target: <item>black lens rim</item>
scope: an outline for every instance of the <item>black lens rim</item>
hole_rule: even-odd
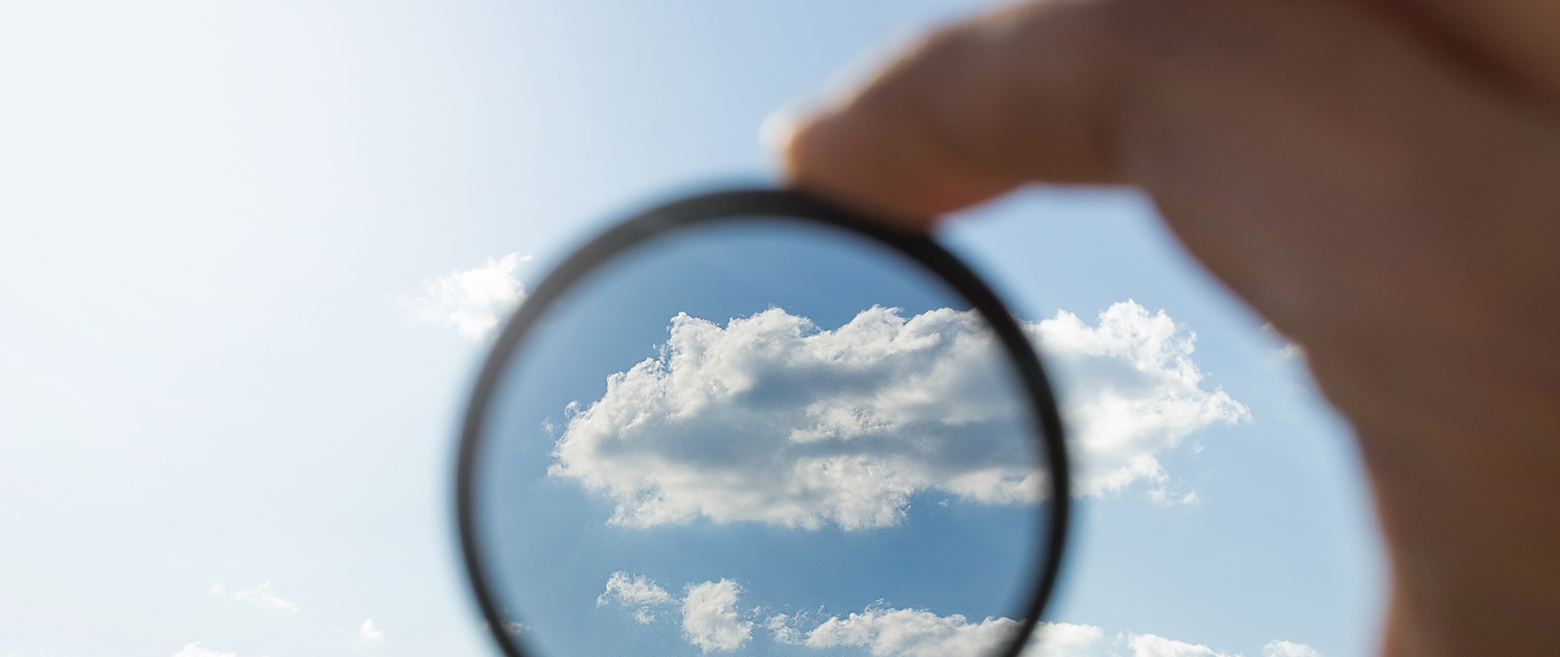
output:
[[[489,406],[507,364],[515,351],[551,304],[597,268],[638,245],[675,230],[755,216],[797,219],[824,224],[858,234],[906,255],[943,280],[976,309],[990,325],[1016,367],[1039,421],[1039,440],[1051,466],[1049,500],[1053,508],[1040,567],[1032,576],[1033,591],[1020,628],[999,657],[1018,657],[1038,623],[1056,583],[1066,543],[1071,509],[1069,458],[1054,395],[1037,354],[1009,310],[992,289],[963,262],[927,236],[904,232],[801,191],[760,188],[750,188],[706,193],[668,202],[636,214],[603,232],[570,255],[540,282],[508,321],[483,363],[467,406],[459,440],[456,469],[456,515],[461,552],[473,595],[492,635],[507,657],[531,657],[506,629],[506,621],[488,587],[476,540],[476,515],[473,502],[475,466]]]

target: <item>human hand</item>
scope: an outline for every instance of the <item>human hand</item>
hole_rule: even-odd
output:
[[[858,89],[798,123],[784,144],[785,164],[792,183],[927,229],[941,216],[1032,182],[1131,184],[1145,189],[1188,250],[1276,327],[1304,346],[1317,382],[1357,429],[1393,562],[1394,594],[1383,651],[1389,656],[1550,655],[1560,646],[1560,3],[1502,0],[1480,3],[1430,0],[1052,0],[1013,6],[933,34]]]

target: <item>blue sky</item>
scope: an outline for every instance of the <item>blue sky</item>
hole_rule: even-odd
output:
[[[451,272],[488,271],[487,299],[499,305],[590,232],[628,208],[712,181],[765,180],[773,166],[757,135],[771,112],[816,94],[914,30],[975,7],[959,2],[368,3],[6,3],[0,11],[0,441],[0,655],[491,655],[462,585],[450,531],[450,462],[455,421],[484,340],[480,316],[464,330],[424,311]],[[1143,199],[1121,191],[1036,189],[968,214],[940,237],[979,267],[1031,321],[1068,311],[1093,328],[1102,312],[1129,300],[1194,334],[1201,389],[1220,389],[1249,410],[1249,421],[1211,424],[1154,453],[1177,492],[1198,494],[1192,505],[1157,502],[1147,481],[1084,498],[1068,569],[1050,619],[1100,629],[1092,654],[1219,654],[1265,655],[1272,641],[1300,642],[1329,657],[1369,655],[1385,577],[1348,429],[1325,407],[1282,342],[1180,252]],[[659,582],[679,595],[684,581]]]

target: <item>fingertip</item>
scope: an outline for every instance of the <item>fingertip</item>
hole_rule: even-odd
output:
[[[1012,185],[1000,185],[953,170],[943,160],[928,153],[918,142],[913,131],[891,128],[883,117],[862,116],[866,111],[855,105],[823,110],[770,128],[774,151],[780,158],[784,185],[802,189],[909,230],[927,232],[934,228],[945,214],[982,202],[1007,191]]]

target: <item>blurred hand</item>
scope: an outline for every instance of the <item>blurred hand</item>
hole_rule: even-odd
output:
[[[1054,0],[1018,5],[932,34],[860,88],[795,125],[784,148],[791,183],[926,229],[940,216],[1032,182],[1132,184],[1146,190],[1189,251],[1275,326],[1305,347],[1317,382],[1356,427],[1392,557],[1395,585],[1383,652],[1391,657],[1560,654],[1560,3],[1529,0]]]

